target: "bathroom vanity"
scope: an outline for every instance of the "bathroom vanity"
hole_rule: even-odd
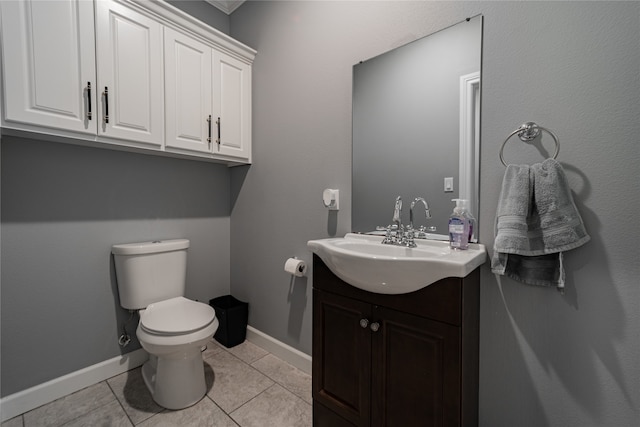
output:
[[[389,295],[370,292],[354,287],[337,277],[315,252],[313,258],[313,423],[315,427],[370,426],[477,426],[478,418],[479,275],[478,267],[463,278],[447,277],[412,293]]]

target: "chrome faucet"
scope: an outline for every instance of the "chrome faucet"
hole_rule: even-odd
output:
[[[402,200],[401,196],[397,196],[395,203],[393,217],[393,221],[396,226],[399,231],[402,227],[401,218],[402,204]]]
[[[393,216],[393,224],[387,227],[385,237],[382,242],[384,244],[389,244],[413,248],[417,246],[414,240],[415,232],[413,225],[414,214],[413,213],[414,208],[417,203],[422,202],[425,209],[425,215],[427,219],[431,218],[430,210],[427,201],[422,197],[415,198],[410,205],[410,222],[406,229],[402,224],[401,219],[402,201],[401,196],[398,196],[395,201]],[[418,233],[418,237],[421,237],[425,235],[425,227],[421,226]]]
[[[427,201],[422,197],[417,197],[410,203],[410,222],[407,231],[407,246],[411,247],[415,247],[414,237],[416,237],[415,233],[414,224],[414,217],[413,210],[415,206],[418,202],[422,202],[424,206],[425,210],[425,215],[426,219],[430,219],[432,217]],[[424,226],[421,226],[418,231],[418,237],[420,238],[426,235]]]
[[[391,244],[396,245],[400,242],[403,237],[404,228],[401,221],[402,201],[401,196],[397,196],[395,202],[393,216],[392,220],[394,225],[389,225],[386,230],[386,235],[382,242],[384,244]]]
[[[423,198],[421,197],[417,197],[411,202],[410,207],[410,223],[409,225],[410,229],[413,229],[413,218],[414,218],[413,214],[413,210],[415,206],[418,202],[422,202],[424,206],[425,210],[425,215],[426,219],[430,219],[432,217],[430,211],[427,201]]]

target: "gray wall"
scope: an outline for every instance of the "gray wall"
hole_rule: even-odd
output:
[[[635,426],[640,416],[640,299],[638,251],[640,195],[637,189],[640,155],[635,123],[640,122],[640,4],[629,2],[248,2],[231,15],[231,35],[259,51],[254,65],[253,98],[254,166],[232,170],[231,285],[234,294],[249,301],[251,325],[309,354],[311,350],[311,279],[300,280],[292,287],[281,266],[289,255],[311,260],[305,245],[307,240],[345,234],[350,229],[351,169],[351,65],[478,13],[484,14],[480,240],[490,248],[493,242],[493,222],[504,168],[497,157],[501,142],[521,122],[534,120],[558,133],[561,143],[560,156],[592,240],[585,246],[566,254],[567,294],[561,297],[555,290],[524,286],[510,280],[498,281],[484,266],[481,287],[480,426]],[[537,152],[512,142],[504,156],[514,163],[535,162],[542,158]],[[321,204],[322,188],[341,189],[341,209],[334,217]]]
[[[229,243],[230,238],[229,169],[223,165],[151,156],[9,137],[3,137],[1,144],[1,219],[1,355],[2,397],[139,348],[135,335],[137,320],[128,327],[134,341],[123,350],[117,345],[122,325],[128,318],[128,312],[120,307],[110,248],[112,244],[170,238],[189,238],[190,242],[187,275],[187,296],[202,301],[230,292]]]

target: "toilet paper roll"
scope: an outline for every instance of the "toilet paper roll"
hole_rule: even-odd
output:
[[[302,260],[297,259],[293,258],[289,258],[285,263],[284,267],[284,271],[297,277],[303,277],[306,273],[307,267],[306,263]]]

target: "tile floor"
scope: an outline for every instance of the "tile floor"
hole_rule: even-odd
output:
[[[259,347],[247,341],[228,350],[212,339],[203,353],[207,386],[207,394],[200,402],[186,409],[175,411],[165,410],[154,403],[142,379],[139,367],[64,397],[4,422],[0,427],[65,426],[144,426],[170,426],[261,427],[308,427],[312,426],[311,376],[286,363]]]

